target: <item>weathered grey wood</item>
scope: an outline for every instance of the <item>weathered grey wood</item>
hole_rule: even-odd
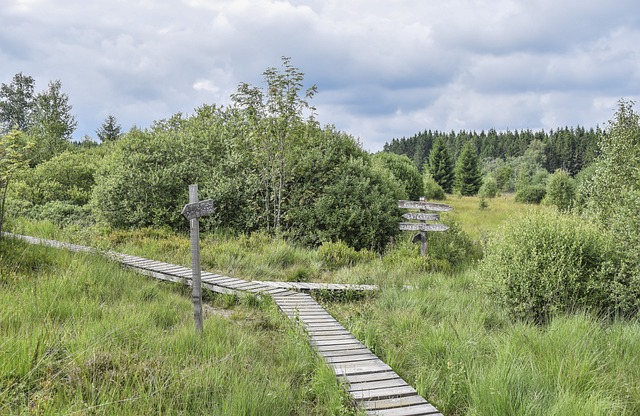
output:
[[[378,357],[371,353],[363,353],[365,354],[353,355],[324,357],[325,361],[329,363],[348,363],[365,361],[369,361],[378,360]]]
[[[414,395],[412,396],[404,397],[387,399],[377,400],[363,401],[363,405],[366,410],[378,410],[383,409],[396,408],[420,404],[429,404],[425,399],[418,395]]]
[[[449,227],[443,224],[438,224],[416,223],[408,223],[404,222],[399,224],[399,229],[402,231],[423,231],[440,232],[445,231],[449,229]]]
[[[406,386],[407,384],[402,378],[396,378],[382,381],[374,381],[359,383],[351,383],[348,388],[349,391],[374,390],[375,389],[384,389],[393,387],[397,387]]]
[[[361,383],[373,381],[379,381],[395,379],[399,379],[399,377],[394,371],[390,370],[382,372],[359,375],[346,375],[340,378],[349,383]]]
[[[423,201],[416,201],[398,200],[398,208],[412,209],[416,209],[432,211],[441,212],[447,212],[452,210],[452,207],[448,205],[440,203],[435,203]]]
[[[212,199],[200,201],[192,201],[190,198],[190,203],[185,205],[180,213],[188,220],[196,219],[200,217],[212,214],[214,211],[214,203]],[[189,185],[192,186],[198,186],[196,185]]]
[[[419,397],[415,389],[405,384],[404,386],[392,387],[380,389],[354,391],[350,391],[351,396],[356,400],[374,400],[388,399],[412,396],[417,396]]]
[[[192,291],[195,327],[197,332],[202,332],[203,328],[202,307],[200,256],[199,227],[199,222],[197,213],[199,212],[197,206],[192,204],[198,204],[198,187],[196,183],[189,186],[189,204],[184,207],[182,213],[190,222],[191,244],[192,266]],[[192,205],[193,211],[186,209],[190,205]]]
[[[402,217],[408,220],[432,221],[439,221],[440,219],[440,215],[438,214],[422,213],[406,213],[402,215]]]
[[[366,354],[370,354],[372,352],[364,346],[359,348],[348,350],[324,351],[320,354],[325,358],[337,357],[341,357]]]
[[[392,370],[390,367],[383,362],[379,360],[378,362],[372,362],[352,364],[329,364],[334,370],[337,375],[352,375],[373,373],[378,372],[382,372]]]
[[[424,415],[435,416],[443,416],[435,407],[428,403],[426,404],[421,404],[406,406],[398,408],[394,408],[378,410],[370,410],[366,412],[367,415],[376,416],[420,416]]]

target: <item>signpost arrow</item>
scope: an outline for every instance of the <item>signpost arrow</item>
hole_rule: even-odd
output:
[[[209,215],[214,212],[214,204],[212,199],[202,201],[190,203],[185,205],[180,213],[188,220],[195,219],[207,215]]]
[[[398,208],[417,209],[433,211],[442,212],[447,212],[452,210],[451,206],[445,204],[428,202],[424,201],[416,201],[398,200]]]
[[[401,231],[433,231],[438,232],[445,231],[449,229],[449,227],[443,224],[437,224],[415,223],[399,223],[399,227]]]
[[[414,213],[406,213],[402,215],[402,217],[408,220],[434,221],[439,221],[440,219],[440,215],[438,214],[415,213]]]

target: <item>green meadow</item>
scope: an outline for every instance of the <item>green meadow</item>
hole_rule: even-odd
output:
[[[0,408],[3,413],[72,414],[353,414],[357,412],[333,375],[307,343],[303,332],[281,315],[269,299],[208,294],[203,336],[194,333],[189,292],[184,288],[136,275],[101,257],[67,252],[2,240],[2,279]],[[377,284],[381,290],[371,296],[331,296],[320,292],[316,298],[351,332],[446,415],[640,415],[640,322],[635,318],[608,318],[585,310],[559,314],[544,325],[515,318],[488,295],[477,271],[478,257],[468,256],[461,265],[434,258],[444,244],[468,241],[470,249],[481,251],[500,229],[523,213],[550,212],[551,208],[517,203],[510,194],[487,200],[488,206],[480,210],[478,198],[450,196],[445,202],[455,209],[442,217],[468,240],[429,238],[431,258],[422,259],[409,234],[398,237],[382,256],[364,251],[357,252],[336,244],[307,249],[261,233],[236,236],[214,232],[202,234],[202,268],[246,279]],[[84,244],[189,266],[189,236],[155,228],[124,231],[94,228],[60,228],[46,222],[11,219],[7,227],[13,232]]]

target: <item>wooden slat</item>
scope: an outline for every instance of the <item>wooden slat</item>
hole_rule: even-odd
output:
[[[435,407],[428,403],[426,404],[420,404],[395,408],[380,410],[370,410],[366,412],[367,415],[376,416],[420,416],[424,415],[435,416],[443,416]]]
[[[376,389],[382,389],[386,388],[395,387],[406,386],[407,384],[403,379],[399,378],[387,380],[381,381],[372,381],[361,383],[351,383],[349,386],[349,391],[371,390]]]
[[[397,398],[377,400],[371,400],[363,402],[363,407],[367,410],[379,410],[384,409],[397,408],[421,404],[428,404],[425,399],[418,395]]]

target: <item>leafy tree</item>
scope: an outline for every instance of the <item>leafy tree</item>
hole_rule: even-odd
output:
[[[67,95],[61,91],[62,85],[60,81],[49,82],[48,89],[40,93],[36,96],[34,109],[31,120],[31,125],[30,134],[33,138],[35,143],[35,153],[31,163],[34,165],[43,162],[61,153],[68,148],[69,143],[75,130],[77,123],[75,116],[71,114],[72,107],[69,103],[69,99]]]
[[[0,238],[2,235],[2,229],[7,191],[12,178],[19,171],[28,165],[28,156],[31,148],[31,144],[27,142],[24,134],[18,130],[14,129],[0,138],[0,190],[1,194],[0,205]]]
[[[13,76],[12,82],[8,85],[3,83],[0,87],[0,132],[6,133],[14,127],[21,131],[25,132],[29,129],[31,114],[35,105],[34,98],[34,88],[35,82],[32,77],[23,75],[21,72]]]
[[[568,172],[560,169],[558,169],[548,178],[546,190],[546,203],[556,206],[560,211],[568,211],[572,208],[576,194],[575,185],[575,181],[570,176]]]
[[[289,178],[290,168],[290,149],[295,146],[295,141],[306,133],[308,124],[303,123],[303,113],[308,112],[307,122],[313,122],[315,109],[308,102],[318,90],[315,85],[307,89],[304,96],[300,96],[304,74],[297,68],[292,66],[290,58],[282,57],[283,71],[269,67],[263,74],[267,86],[265,90],[242,82],[232,98],[237,107],[245,110],[247,124],[246,129],[252,140],[252,147],[255,160],[259,161],[260,176],[262,180],[261,195],[267,229],[274,229],[276,233],[280,231],[283,213],[283,203],[286,198],[286,184]]]
[[[464,196],[469,196],[476,195],[482,183],[481,171],[478,163],[478,159],[475,148],[472,142],[468,141],[464,146],[456,164],[455,173],[455,189]]]
[[[487,198],[492,198],[496,197],[498,193],[498,189],[497,180],[492,176],[488,176],[483,179],[483,183],[478,192],[479,196]]]
[[[439,137],[435,142],[429,154],[429,162],[428,169],[433,179],[442,187],[445,192],[450,193],[452,192],[454,181],[454,168],[453,163],[443,139]]]
[[[600,157],[595,163],[595,172],[590,180],[586,183],[581,192],[582,196],[586,201],[585,206],[585,213],[591,218],[611,229],[617,236],[624,252],[636,262],[636,275],[640,275],[640,226],[640,154],[640,126],[638,113],[633,110],[634,102],[621,100],[614,118],[610,121],[607,129],[600,139]]]
[[[406,191],[406,197],[410,199],[417,199],[423,195],[424,190],[422,177],[415,165],[407,156],[381,152],[373,155],[373,162],[380,167],[389,170],[397,181],[401,184],[402,188]]]
[[[445,200],[446,198],[445,192],[441,186],[436,182],[428,171],[427,169],[423,174],[423,183],[424,191],[423,195],[426,200]]]
[[[96,132],[97,135],[101,142],[112,142],[118,140],[122,134],[121,127],[118,123],[116,118],[112,115],[109,115],[101,126]]]

